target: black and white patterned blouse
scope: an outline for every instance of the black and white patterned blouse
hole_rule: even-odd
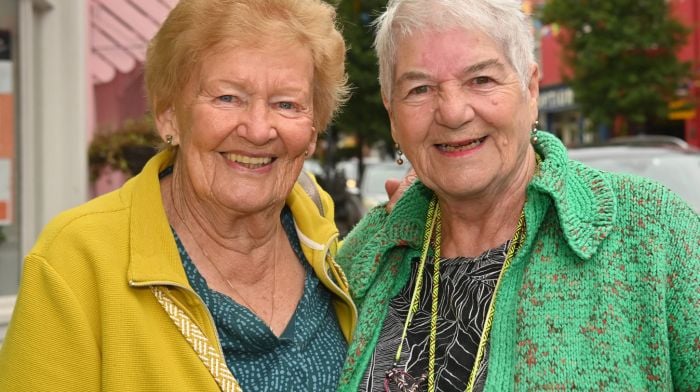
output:
[[[475,258],[460,257],[448,259],[442,258],[440,264],[440,278],[435,369],[436,391],[465,391],[473,365],[491,298],[507,252],[508,242],[486,252]],[[392,368],[413,293],[419,261],[414,259],[409,281],[399,294],[391,300],[389,311],[381,330],[379,339],[360,387],[360,391],[384,391],[385,372]],[[424,270],[423,285],[420,297],[419,307],[408,330],[403,346],[399,367],[416,379],[428,372],[428,354],[430,330],[433,271],[433,259],[428,257]],[[481,391],[485,382],[488,359],[488,346],[473,391]],[[418,391],[427,391],[427,379],[420,384]],[[397,390],[395,384],[391,384],[392,390]]]

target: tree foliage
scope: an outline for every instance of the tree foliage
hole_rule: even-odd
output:
[[[356,135],[360,149],[363,143],[369,145],[384,139],[391,146],[391,139],[388,118],[382,103],[379,87],[377,59],[373,47],[374,31],[372,23],[376,17],[386,6],[386,0],[343,0],[338,3],[338,13],[343,29],[343,33],[348,47],[347,58],[347,68],[350,82],[352,86],[352,96],[335,122],[336,130],[345,134]],[[356,155],[360,156],[362,151],[358,150]]]
[[[130,177],[139,173],[149,158],[156,154],[163,143],[155,129],[154,119],[149,115],[142,118],[127,120],[121,127],[114,130],[102,130],[95,135],[88,148],[88,157],[90,176],[90,180],[94,182],[100,177],[103,168],[108,167],[115,170],[122,171]]]
[[[688,30],[669,15],[667,0],[548,0],[540,11],[542,22],[548,24],[558,24],[563,32],[558,36],[564,50],[564,62],[572,72],[569,83],[584,114],[596,124],[612,124],[615,118],[621,118],[631,125],[641,125],[667,116],[667,103],[674,99],[676,90],[688,81],[690,64],[677,60],[677,52],[686,40]]]

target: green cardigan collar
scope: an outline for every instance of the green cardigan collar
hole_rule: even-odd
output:
[[[525,249],[530,247],[540,225],[552,206],[569,247],[584,260],[590,259],[611,229],[617,211],[612,189],[599,172],[569,159],[564,146],[554,135],[541,131],[535,149],[542,158],[539,169],[527,188],[526,216],[527,228]],[[369,227],[381,226],[382,230],[369,230],[375,233],[370,239],[361,234],[350,236],[344,244],[340,254],[346,247],[354,252],[360,250],[354,259],[374,261],[346,266],[350,271],[349,275],[360,278],[350,284],[355,297],[362,298],[376,277],[378,268],[388,268],[393,270],[395,277],[407,252],[416,254],[421,247],[428,205],[433,192],[418,180],[405,192],[388,217],[382,205],[369,213],[362,224],[358,225],[358,232]],[[388,257],[388,263],[382,263],[382,257]]]

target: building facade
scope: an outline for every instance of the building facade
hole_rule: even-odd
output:
[[[147,110],[141,68],[148,41],[177,0],[0,0],[0,344],[11,314],[19,284],[23,256],[28,252],[46,223],[61,211],[83,203],[94,195],[88,177],[87,147],[94,133],[119,126],[125,119],[143,116]]]
[[[680,97],[676,103],[680,103],[682,108],[684,102],[695,102],[690,108],[677,110],[670,115],[674,118],[684,122],[684,137],[687,142],[693,146],[700,147],[700,27],[700,2],[697,0],[671,0],[673,15],[686,25],[692,29],[689,35],[687,44],[683,47],[679,53],[679,58],[691,62],[693,76],[686,89],[681,92],[686,95]]]
[[[544,25],[534,19],[533,24],[541,73],[539,110],[541,127],[556,133],[569,147],[588,143],[605,141],[613,136],[613,130],[608,128],[592,128],[578,108],[573,91],[564,81],[567,71],[562,62],[562,49],[559,43],[560,28],[556,25]],[[678,88],[677,99],[669,103],[669,115],[662,127],[653,131],[684,139],[691,145],[700,147],[700,29],[696,28],[700,22],[700,2],[696,0],[668,0],[671,15],[691,29],[686,45],[677,53],[679,60],[691,62],[693,76],[685,88]],[[548,0],[524,0],[525,9],[533,10],[543,5]]]
[[[87,78],[87,29],[85,0],[0,0],[0,145],[0,252],[0,339],[4,332],[18,286],[22,255],[27,252],[48,220],[62,210],[76,205],[86,200],[87,180],[85,147],[88,140],[88,119],[91,115],[88,105],[90,91]]]

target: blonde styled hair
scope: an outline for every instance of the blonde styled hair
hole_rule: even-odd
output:
[[[320,0],[180,0],[170,13],[148,47],[145,65],[145,82],[151,111],[156,116],[171,108],[176,108],[181,101],[186,86],[200,68],[202,59],[222,45],[262,45],[270,40],[299,43],[311,49],[314,67],[313,102],[314,126],[318,131],[323,131],[339,108],[348,98],[349,91],[345,69],[345,43],[337,25],[335,9],[330,5]]]

